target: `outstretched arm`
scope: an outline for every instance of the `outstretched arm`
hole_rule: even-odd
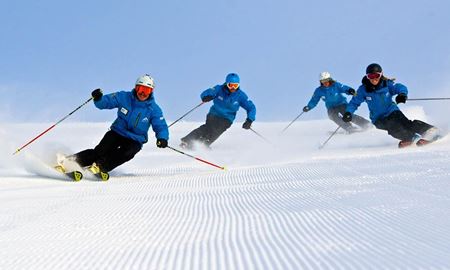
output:
[[[210,88],[202,92],[200,96],[202,101],[205,102],[207,102],[213,100],[216,96],[221,86],[219,85],[216,86],[211,88]]]
[[[400,83],[397,83],[389,82],[388,85],[389,90],[392,95],[395,95],[402,94],[406,96],[408,95],[408,90],[406,86]]]
[[[351,87],[340,83],[339,82],[335,82],[336,85],[339,93],[343,93],[348,95],[352,95],[352,96],[356,95],[356,91]]]
[[[253,122],[256,118],[256,108],[253,102],[250,100],[248,98],[245,94],[243,94],[240,100],[240,106],[246,110],[247,114],[247,119],[248,119]]]
[[[320,90],[316,89],[313,94],[313,95],[307,105],[308,109],[309,110],[313,109],[318,103],[319,102],[322,95],[319,91]]]
[[[119,95],[122,95],[121,91],[116,93],[114,93],[106,95],[101,96],[99,100],[94,101],[95,106],[99,109],[109,109],[118,108],[120,105],[119,99]]]
[[[356,93],[356,95],[352,97],[347,107],[346,112],[353,114],[364,100],[365,100],[365,91],[360,87]]]

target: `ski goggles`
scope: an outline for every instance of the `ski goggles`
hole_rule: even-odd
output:
[[[239,83],[227,83],[227,87],[230,89],[234,89],[235,90],[239,88]]]
[[[139,95],[143,95],[147,96],[151,94],[153,90],[153,88],[146,86],[140,85],[136,85],[135,88],[136,93]]]
[[[376,72],[374,73],[370,73],[366,74],[366,76],[369,80],[378,79],[382,76],[382,73],[380,72]]]

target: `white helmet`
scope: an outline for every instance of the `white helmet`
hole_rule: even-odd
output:
[[[319,81],[323,81],[332,80],[331,75],[329,72],[325,71],[323,72],[321,72],[319,76]]]
[[[149,87],[154,88],[154,81],[152,77],[150,75],[146,74],[137,79],[136,84],[136,85],[140,85]]]

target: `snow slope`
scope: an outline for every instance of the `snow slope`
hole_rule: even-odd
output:
[[[318,121],[298,121],[280,137],[279,133],[288,123],[255,123],[253,128],[268,138],[275,146],[268,144],[249,131],[242,130],[238,122],[213,145],[213,150],[200,150],[190,153],[220,165],[227,165],[228,171],[222,171],[167,149],[155,148],[153,138],[133,160],[112,172],[111,180],[106,183],[88,180],[75,183],[55,178],[53,172],[44,164],[51,160],[55,152],[70,153],[94,146],[108,128],[109,123],[63,123],[18,155],[11,156],[15,149],[49,126],[45,124],[7,124],[1,126],[0,188],[0,269],[450,269],[450,143],[448,137],[424,148],[396,149],[397,142],[379,129],[352,135],[336,135],[323,150],[317,149],[335,127],[329,120]],[[176,148],[179,138],[201,123],[181,122],[172,128],[170,143]]]

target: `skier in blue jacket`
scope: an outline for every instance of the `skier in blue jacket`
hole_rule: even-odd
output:
[[[206,102],[213,101],[213,105],[210,109],[206,119],[206,123],[191,132],[186,136],[182,138],[180,146],[184,148],[191,149],[193,148],[193,143],[197,141],[207,146],[209,146],[224,132],[231,126],[235,119],[236,114],[240,107],[244,108],[247,112],[247,117],[245,122],[243,123],[242,128],[246,129],[250,129],[253,121],[255,121],[256,111],[256,107],[240,87],[240,77],[235,73],[231,73],[226,76],[225,83],[217,85],[202,92],[201,97],[201,101]]]
[[[108,172],[120,165],[130,160],[141,150],[143,145],[148,141],[148,131],[151,125],[155,134],[157,147],[163,148],[167,147],[169,134],[167,125],[161,109],[156,103],[153,95],[154,83],[153,78],[148,75],[143,75],[137,79],[134,90],[128,91],[121,91],[106,95],[103,95],[101,89],[95,89],[92,93],[95,106],[99,109],[112,109],[117,108],[117,117],[106,134],[97,146],[93,149],[89,149],[79,152],[71,157],[82,167],[92,166],[91,171],[95,172],[97,171]]]
[[[303,109],[304,112],[308,112],[316,106],[322,98],[324,100],[327,110],[329,119],[330,119],[349,133],[351,133],[357,130],[351,123],[342,121],[342,116],[345,112],[348,104],[347,99],[344,94],[355,96],[356,91],[350,87],[333,80],[330,73],[325,71],[325,72],[320,73],[319,78],[320,86],[316,88],[312,97],[308,103]],[[370,125],[370,122],[361,116],[355,115],[354,116],[351,122],[357,125],[363,130],[367,129]]]
[[[367,102],[370,113],[370,118],[373,124],[379,129],[386,130],[391,136],[400,140],[399,147],[404,147],[415,143],[420,146],[428,143],[436,139],[437,128],[422,121],[418,120],[409,120],[398,108],[397,104],[406,102],[408,93],[407,87],[399,83],[395,83],[393,79],[386,78],[383,74],[382,68],[379,64],[373,63],[366,68],[366,74],[362,80],[362,85],[358,88],[356,96],[354,96],[347,107],[347,111],[343,114],[343,121],[347,122],[351,121],[354,113],[363,101]],[[396,94],[395,103],[391,100]]]

